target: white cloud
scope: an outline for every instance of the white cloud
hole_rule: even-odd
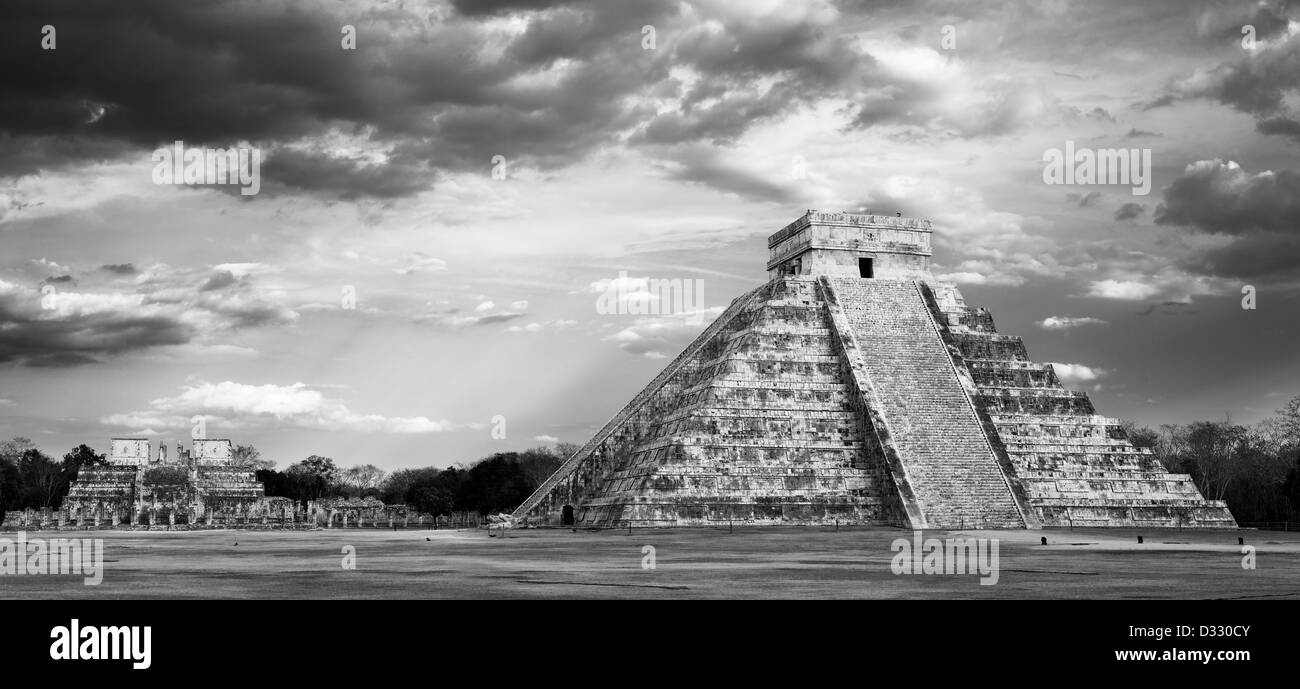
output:
[[[1109,279],[1101,281],[1092,282],[1089,289],[1088,295],[1107,299],[1124,300],[1143,300],[1151,298],[1161,290],[1157,287],[1143,282],[1128,280],[1122,281]]]
[[[675,353],[681,349],[705,327],[722,313],[724,307],[719,306],[669,315],[639,318],[631,325],[603,338],[602,341],[616,343],[624,351],[654,359],[666,358],[665,351]]]
[[[1108,323],[1105,320],[1092,317],[1049,316],[1036,324],[1044,330],[1061,331],[1083,326],[1092,325],[1104,325]]]
[[[483,301],[475,307],[475,311],[480,313],[484,313],[490,311],[495,308],[494,302],[490,301]]]
[[[353,412],[340,400],[327,397],[319,390],[300,382],[285,386],[273,384],[254,385],[225,381],[218,383],[200,382],[184,388],[178,396],[154,399],[147,410],[108,415],[100,420],[107,425],[134,428],[146,426],[169,427],[188,427],[193,416],[205,416],[209,426],[226,427],[289,426],[315,430],[336,430],[369,433],[432,433],[456,430],[467,425],[444,420],[431,420],[425,417],[391,417]]]
[[[534,436],[534,440],[541,442],[548,443],[558,443],[560,439],[557,437],[549,435],[538,435]]]
[[[939,275],[938,280],[967,285],[983,285],[1020,286],[1025,282],[1024,278],[1010,274],[995,274],[991,275],[974,272],[956,272]]]
[[[1077,384],[1093,382],[1109,374],[1108,370],[1077,364],[1051,362],[1051,364],[1062,384],[1068,387]]]

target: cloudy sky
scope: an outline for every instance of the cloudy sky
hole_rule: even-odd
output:
[[[1154,424],[1212,418],[1258,421],[1300,390],[1300,6],[1273,3],[1105,2],[721,2],[563,0],[133,3],[129,12],[103,2],[7,1],[0,39],[0,438],[26,434],[52,454],[84,442],[103,450],[110,436],[142,433],[175,444],[202,414],[209,435],[256,445],[283,467],[312,453],[385,467],[446,465],[501,451],[588,438],[734,297],[764,281],[765,237],[810,208],[900,213],[934,220],[936,272],[960,284],[969,304],[989,306],[1001,331],[1024,336],[1034,359],[1051,362],[1107,414]],[[261,158],[259,193],[241,196],[236,186],[155,184],[155,152],[180,140],[188,147],[257,150]],[[1077,148],[1150,150],[1150,194],[1134,195],[1131,185],[1057,185],[1044,182],[1044,154],[1072,142]],[[637,278],[700,280],[703,308],[658,316],[601,313],[596,301],[609,284],[637,288]],[[1241,308],[1245,285],[1255,288],[1256,310]]]

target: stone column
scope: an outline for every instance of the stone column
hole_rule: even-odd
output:
[[[333,528],[334,519],[336,510],[330,508],[328,520],[327,528]]]

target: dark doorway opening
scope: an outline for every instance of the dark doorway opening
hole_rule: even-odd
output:
[[[865,278],[874,278],[873,269],[873,259],[869,258],[859,258],[859,265],[860,277]]]
[[[562,510],[562,525],[569,526],[574,525],[574,510],[572,506],[566,504]]]

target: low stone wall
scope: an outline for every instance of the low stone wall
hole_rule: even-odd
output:
[[[307,529],[330,528],[419,529],[438,528],[433,517],[402,505],[387,505],[377,502],[308,502],[305,506],[286,499],[271,497],[251,503],[237,502],[225,505],[211,506],[162,503],[107,507],[97,504],[93,508],[72,504],[60,509],[31,509],[5,512],[0,527],[3,531],[34,530],[86,530],[179,531],[213,529]]]

